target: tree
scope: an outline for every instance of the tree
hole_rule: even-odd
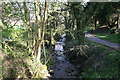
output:
[[[76,24],[76,34],[74,35],[78,35],[76,37],[77,40],[79,45],[84,45],[85,34],[84,33],[86,27],[89,23],[89,22],[91,19],[91,15],[89,15],[89,13],[87,11],[86,9],[85,11],[86,7],[80,3],[73,2],[75,3],[68,3],[68,5],[67,5],[71,11],[70,15],[71,14],[74,16],[75,20],[74,21]],[[75,24],[74,27],[75,29]]]
[[[38,49],[37,62],[39,62],[40,61],[40,57],[41,57],[41,52],[40,53],[41,46],[44,39],[44,35],[45,35],[45,26],[46,26],[46,21],[47,21],[47,7],[49,6],[47,5],[47,1],[45,1],[45,8],[44,8],[44,18],[43,18],[43,24],[42,24],[42,33],[40,32],[40,30],[38,30],[38,38],[39,40],[38,41],[37,49]],[[41,34],[40,33],[41,33]],[[42,35],[41,35],[42,34]]]

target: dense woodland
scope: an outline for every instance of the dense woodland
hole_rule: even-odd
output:
[[[96,34],[98,33],[112,35],[116,36],[116,38],[112,38],[112,37],[109,39],[116,39],[119,44],[120,28],[120,2],[90,2],[86,3],[82,2],[50,2],[44,1],[46,2],[33,1],[35,2],[5,2],[1,3],[2,9],[0,20],[0,29],[1,35],[2,40],[0,41],[1,45],[0,47],[2,52],[1,54],[0,52],[2,63],[1,61],[2,65],[0,67],[2,71],[0,75],[3,78],[30,78],[28,79],[35,78],[47,78],[52,77],[50,74],[50,66],[54,64],[54,61],[52,57],[52,53],[54,52],[54,47],[56,42],[60,40],[62,35],[67,35],[65,36],[66,40],[65,44],[66,43],[64,52],[68,57],[71,62],[77,66],[79,73],[78,77],[79,75],[83,78],[120,78],[119,76],[120,54],[119,50],[116,50],[106,46],[90,41],[85,38],[85,34],[87,33]],[[102,31],[103,27],[104,28],[106,29]]]

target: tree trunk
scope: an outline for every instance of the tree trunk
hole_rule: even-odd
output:
[[[97,27],[97,20],[95,16],[94,18],[94,24],[95,30]]]
[[[117,25],[117,29],[120,29],[120,14],[118,13]]]
[[[37,57],[37,62],[39,62],[41,55],[41,45],[38,46]],[[38,39],[41,39],[41,29],[39,27],[38,32]]]
[[[24,14],[24,23],[25,21],[24,26],[28,27],[30,24],[30,18],[29,9],[27,7],[27,2],[25,2],[27,1],[23,2]],[[28,36],[27,45],[28,49],[29,49],[28,53],[31,53],[31,44],[32,46],[30,39],[30,35],[31,37],[30,33],[30,29],[28,29],[27,38]],[[18,5],[19,5],[19,4],[18,3]]]
[[[25,20],[25,22],[28,26],[29,23],[27,22],[30,22],[30,15],[28,11],[27,4],[26,2],[23,2],[24,9],[24,13],[25,19],[24,17]]]
[[[79,45],[85,44],[84,43],[84,39],[85,37],[83,31],[84,33],[84,30],[82,26],[84,26],[81,24],[84,24],[80,22],[80,19],[78,19],[76,20],[77,28],[77,40]]]
[[[82,7],[75,7],[80,5],[78,4],[80,3],[71,3],[71,7],[72,5],[71,10],[73,11],[72,15],[73,13],[75,20],[76,18],[76,22],[77,30],[76,29],[77,33],[74,35],[77,35],[76,38],[78,42],[78,45],[83,45],[84,43],[85,36],[84,33],[85,24],[84,26],[85,22],[85,17],[84,19],[85,15],[84,13],[80,8]],[[81,15],[82,15],[82,16],[81,17]]]
[[[42,29],[42,37],[41,35],[41,31],[39,27],[38,32],[38,37],[40,37],[39,41],[38,42],[38,46],[37,47],[38,51],[37,54],[38,52],[37,57],[37,62],[39,62],[41,57],[41,46],[44,39],[45,29],[47,18],[47,1],[45,1],[45,4],[44,15]]]
[[[120,15],[119,13],[118,22],[118,27],[120,30]]]
[[[0,42],[3,42],[2,41],[2,29],[0,27]],[[0,14],[2,14],[2,2],[0,2]],[[0,15],[0,26],[3,26],[2,19],[1,20],[2,15]],[[2,67],[0,65],[0,71]],[[1,65],[1,61],[0,63]],[[0,76],[1,78],[1,74]],[[0,44],[1,46],[1,43]]]
[[[119,32],[120,34],[120,14],[118,12],[117,23],[117,27],[115,32]]]

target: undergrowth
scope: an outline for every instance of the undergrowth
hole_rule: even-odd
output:
[[[37,63],[36,60],[36,56],[32,55],[34,56],[30,56],[28,52],[28,50],[26,46],[22,46],[22,45],[16,43],[13,45],[9,45],[8,43],[4,42],[3,42],[1,47],[3,59],[2,60],[2,78],[29,78],[27,79],[36,78],[41,78],[41,80],[44,78],[46,78],[50,76],[48,72],[47,63],[45,65],[45,59],[42,59],[40,63]],[[48,59],[49,55],[48,51],[49,52],[50,51],[45,50],[46,55],[46,59]]]
[[[107,47],[103,45],[98,44],[87,40],[85,41],[85,45],[79,46],[75,41],[69,42],[67,47],[66,52],[69,57],[70,61],[71,61],[76,64],[80,73],[80,76],[84,78],[120,78],[119,75],[119,65],[120,61],[119,56],[120,58],[120,52],[111,48]],[[81,53],[85,52],[84,53],[84,54]],[[74,46],[75,45],[76,43],[76,46]],[[73,46],[72,45],[73,43]]]

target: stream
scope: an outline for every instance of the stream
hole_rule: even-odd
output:
[[[71,79],[75,78],[78,78],[79,74],[78,75],[78,71],[75,65],[71,63],[70,62],[68,58],[64,52],[64,48],[62,47],[65,47],[65,37],[61,37],[63,38],[59,40],[61,41],[58,41],[55,45],[55,49],[53,59],[54,57],[54,65],[52,67],[52,78],[73,78]]]

